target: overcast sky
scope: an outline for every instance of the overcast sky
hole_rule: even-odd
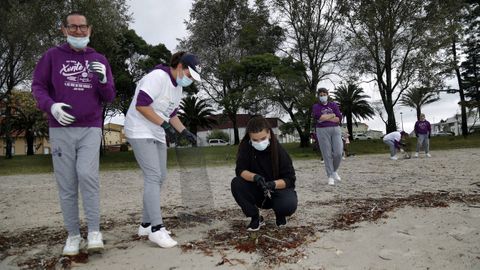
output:
[[[184,38],[187,35],[184,22],[189,19],[189,12],[192,4],[192,0],[178,0],[174,1],[158,0],[127,0],[133,20],[131,24],[131,28],[148,43],[154,45],[162,43],[171,51],[175,53],[178,39]],[[443,119],[453,116],[460,111],[457,104],[459,100],[458,94],[450,94],[442,93],[440,101],[426,106],[421,110],[426,114],[426,118],[432,123],[436,123]],[[416,118],[416,113],[414,109],[396,106],[396,119],[401,129],[401,121],[403,117],[403,128],[408,132],[412,131]],[[385,131],[385,125],[378,116],[375,119],[366,121],[370,129]],[[368,85],[362,85],[367,94],[371,96],[373,101],[380,100],[380,95],[374,88]],[[459,88],[456,84],[452,82],[451,88]]]

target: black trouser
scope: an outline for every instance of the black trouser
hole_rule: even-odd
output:
[[[271,193],[271,199],[265,197],[262,189],[256,185],[256,183],[244,180],[240,177],[236,177],[232,179],[231,188],[232,193],[237,203],[242,209],[242,210],[247,217],[251,217],[259,215],[259,207],[263,209],[273,209],[275,213],[276,217],[283,217],[292,215],[296,210],[298,201],[296,192],[293,188],[289,188],[277,190]]]

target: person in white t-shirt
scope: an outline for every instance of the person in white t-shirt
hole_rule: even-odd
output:
[[[201,82],[199,63],[195,55],[184,52],[177,52],[172,57],[169,66],[163,65],[156,66],[154,70],[144,76],[137,85],[133,99],[126,116],[125,125],[126,136],[133,149],[135,157],[144,175],[143,210],[142,222],[138,230],[138,236],[148,236],[149,240],[165,248],[174,247],[178,243],[170,237],[170,233],[165,227],[163,223],[160,206],[160,192],[162,184],[166,178],[167,170],[166,164],[167,160],[167,137],[171,140],[175,140],[178,132],[190,142],[195,145],[197,140],[196,136],[187,130],[179,118],[177,112],[182,96],[182,88],[188,86],[194,81]]]
[[[383,137],[383,142],[389,146],[390,150],[390,159],[392,160],[396,160],[399,158],[396,156],[397,150],[402,150],[406,145],[401,141],[403,141],[409,137],[407,133],[403,131],[396,131],[389,133]]]

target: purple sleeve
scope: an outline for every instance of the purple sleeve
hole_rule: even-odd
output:
[[[414,126],[414,130],[416,135],[418,132],[418,122],[417,120]]]
[[[137,98],[136,102],[136,106],[149,106],[153,101],[151,97],[146,93],[142,90],[140,90],[138,95]]]
[[[102,61],[101,62],[105,65],[106,69],[107,82],[104,84],[99,83],[99,93],[102,98],[102,101],[107,102],[112,102],[115,98],[116,93],[114,85],[114,81],[113,77],[109,63],[106,59],[106,58],[102,57]]]
[[[431,133],[431,126],[429,122],[427,121],[428,130],[429,136]]]
[[[177,115],[178,109],[177,107],[170,115],[170,119],[171,118]]]
[[[394,144],[395,148],[400,149],[401,147],[399,146],[401,146],[399,141],[394,140]]]
[[[32,92],[37,104],[37,107],[41,110],[45,112],[50,113],[50,107],[55,103],[50,95],[49,91],[51,83],[50,81],[51,75],[50,58],[48,53],[44,54],[37,64],[34,71],[33,75],[32,86]]]
[[[342,115],[340,111],[339,107],[337,103],[331,103],[334,104],[333,109],[334,112],[337,117],[338,117],[340,121],[340,123],[342,119]]]

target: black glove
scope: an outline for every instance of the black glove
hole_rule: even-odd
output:
[[[266,196],[270,197],[270,192],[273,192],[275,189],[275,182],[273,181],[269,181],[267,182],[264,177],[257,174],[254,177],[254,181],[257,185],[259,187],[263,190]]]
[[[176,140],[176,132],[174,128],[166,121],[164,121],[161,125],[161,126],[165,131],[167,138],[170,142],[175,142]]]
[[[194,145],[196,145],[197,139],[197,137],[192,133],[185,128],[181,133],[181,135],[185,137],[188,141]]]
[[[253,179],[254,181],[257,185],[259,187],[262,189],[265,189],[266,187],[266,182],[264,177],[260,175],[256,174]]]
[[[416,135],[415,133],[416,137],[420,137],[419,136],[416,132]]]
[[[268,190],[272,192],[275,190],[275,185],[276,187],[275,181],[267,181],[265,185],[267,189]]]

